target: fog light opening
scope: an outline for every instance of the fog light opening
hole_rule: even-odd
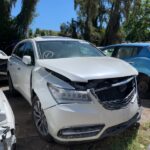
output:
[[[95,136],[99,134],[101,132],[105,125],[96,125],[94,126],[88,126],[78,127],[74,127],[63,129],[58,132],[58,137],[68,139],[72,138],[70,139],[77,138],[83,138]]]

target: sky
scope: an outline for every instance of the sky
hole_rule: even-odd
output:
[[[74,10],[74,0],[39,0],[36,10],[36,12],[38,16],[35,18],[30,27],[31,28],[34,30],[37,28],[44,29],[49,29],[57,31],[61,30],[60,29],[60,25],[64,22],[70,21],[72,18],[76,18],[76,13]],[[12,12],[12,16],[16,16],[16,14],[18,14],[21,8],[21,1],[23,0],[18,0],[15,7],[13,8]]]

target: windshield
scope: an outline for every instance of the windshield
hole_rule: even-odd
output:
[[[98,49],[87,42],[73,41],[39,41],[41,42],[37,42],[37,46],[40,59],[54,59],[63,58],[80,57],[97,57],[104,56],[104,54],[99,50]]]

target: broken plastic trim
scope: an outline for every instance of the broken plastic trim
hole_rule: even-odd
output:
[[[108,87],[104,87],[99,89],[96,89],[95,92],[99,92],[104,90],[111,89],[109,88],[120,86],[128,83],[134,79],[136,77],[132,77],[128,79],[117,83],[113,84],[112,85]]]

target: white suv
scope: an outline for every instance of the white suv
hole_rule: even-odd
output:
[[[61,37],[36,37],[38,38],[28,39],[21,42],[16,46],[8,62],[8,67],[9,85],[11,93],[14,93],[16,89],[23,95],[32,106],[33,114],[33,118],[37,129],[40,135],[47,140],[55,139],[56,141],[63,142],[76,142],[81,141],[94,140],[120,132],[134,123],[140,118],[140,107],[138,99],[136,80],[136,76],[138,75],[137,71],[127,63],[121,60],[104,56],[103,53],[91,44],[85,41]]]

